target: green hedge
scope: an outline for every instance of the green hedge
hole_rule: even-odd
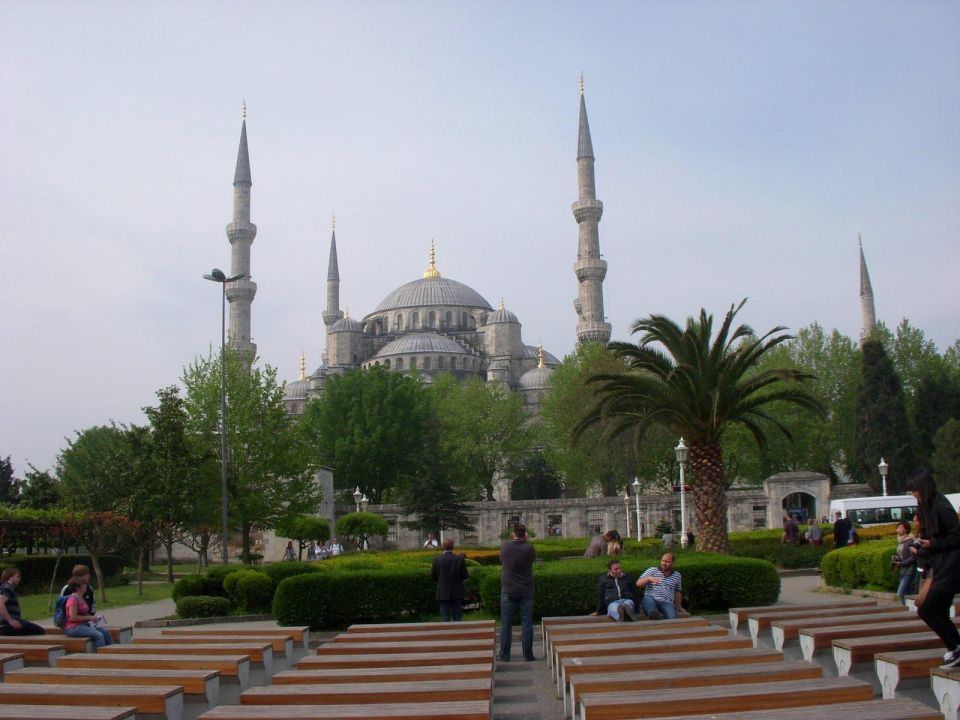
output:
[[[731,554],[735,556],[757,558],[773,563],[776,567],[789,569],[802,568],[815,568],[819,566],[823,557],[831,550],[832,546],[807,544],[797,545],[782,544],[778,539],[774,541],[767,540],[731,541]]]
[[[245,565],[219,565],[208,568],[204,575],[207,585],[206,595],[226,597],[228,596],[223,584],[226,577],[233,573],[248,569]]]
[[[205,576],[200,574],[192,574],[178,579],[174,584],[172,592],[172,599],[176,602],[185,597],[196,596],[203,596],[208,595],[207,588],[208,584]]]
[[[828,552],[821,561],[821,571],[825,583],[831,586],[849,588],[860,587],[888,591],[895,591],[899,581],[899,573],[891,569],[890,557],[896,552],[896,540],[884,540],[846,547]]]
[[[0,571],[11,566],[17,567],[21,573],[21,583],[18,591],[23,595],[48,591],[57,561],[57,555],[13,555],[4,558],[0,565]],[[70,579],[74,565],[79,564],[89,565],[92,573],[93,563],[89,555],[81,554],[61,554],[54,582],[56,591]],[[108,586],[121,583],[125,559],[116,555],[105,555],[100,557],[100,566]],[[96,584],[96,577],[92,580]]]
[[[187,596],[180,599],[176,604],[177,614],[183,618],[198,618],[228,616],[231,611],[231,604],[227,598],[216,596]]]
[[[245,612],[254,613],[270,613],[274,591],[274,585],[270,578],[264,573],[255,571],[234,574],[228,578],[237,577],[234,592],[234,599],[239,609]]]
[[[260,571],[266,574],[270,579],[275,587],[279,585],[284,579],[302,574],[322,571],[316,562],[286,561],[284,562],[267,565],[260,568]]]

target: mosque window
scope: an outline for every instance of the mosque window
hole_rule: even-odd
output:
[[[398,332],[403,330],[403,318],[402,314],[397,314],[395,318],[395,328]]]
[[[411,322],[412,328],[416,329],[419,328],[420,323],[419,312],[412,312],[412,318]]]
[[[468,322],[469,323],[469,327],[471,330],[475,330],[477,326],[476,318],[475,317],[471,315]]]
[[[557,515],[552,514],[547,516],[547,532],[548,536],[563,536],[563,515],[555,514]]]
[[[522,522],[522,514],[505,514],[502,516],[503,520],[503,530],[508,533],[512,532],[514,526]]]
[[[753,505],[752,510],[753,528],[766,528],[767,524],[767,509],[765,505]]]
[[[445,316],[445,324],[448,328],[452,326],[452,314],[450,311],[446,311]]]
[[[410,364],[410,369],[416,369],[417,367],[417,358],[415,357],[411,357],[409,362]]]
[[[390,369],[391,367],[391,361],[388,359],[387,358],[384,362],[384,366],[386,369]]]
[[[425,357],[423,360],[423,369],[428,371],[431,367],[431,362],[429,357]]]
[[[479,535],[480,517],[477,515],[468,515],[468,521],[472,529],[465,529],[461,531],[461,544],[466,545],[474,545],[479,544]]]
[[[461,315],[461,327],[467,328],[468,324],[468,315],[466,312],[462,312]]]
[[[388,530],[386,540],[389,542],[399,542],[399,534],[398,523],[397,519],[390,519],[388,522]]]
[[[446,365],[445,358],[442,356],[438,356],[437,359],[437,369],[445,369]]]
[[[456,369],[457,363],[456,357],[455,356],[450,358],[450,368],[452,369]]]
[[[436,315],[434,311],[429,312],[429,327],[434,328],[436,328]]]
[[[588,532],[591,536],[605,532],[606,514],[603,510],[591,510],[587,512],[587,518]]]
[[[396,365],[396,369],[399,370],[403,370],[404,368],[404,363],[403,358],[397,358]]]

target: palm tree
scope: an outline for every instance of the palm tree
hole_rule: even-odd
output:
[[[721,440],[725,429],[736,422],[745,426],[762,450],[768,445],[765,430],[772,425],[792,440],[789,429],[765,409],[770,403],[781,401],[796,404],[822,416],[825,412],[819,402],[798,384],[815,376],[796,369],[756,369],[765,352],[792,338],[779,326],[758,337],[748,325],[740,325],[731,331],[735,318],[745,301],[730,308],[713,340],[713,316],[702,309],[698,318],[688,318],[684,329],[665,316],[655,315],[634,322],[630,334],[640,334],[638,345],[614,341],[607,346],[625,365],[623,373],[594,375],[587,381],[597,386],[597,400],[574,429],[575,438],[596,423],[605,426],[610,437],[629,431],[638,450],[651,426],[659,425],[688,441],[699,547],[708,551],[729,553],[726,526],[726,487]]]

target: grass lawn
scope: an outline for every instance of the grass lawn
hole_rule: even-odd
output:
[[[166,583],[154,584],[144,584],[143,595],[138,595],[136,582],[127,585],[107,588],[108,603],[101,603],[97,592],[97,611],[108,612],[110,608],[115,608],[159,600],[166,599],[171,596],[172,586]],[[35,595],[20,595],[20,601],[22,617],[37,622],[43,622],[52,618],[52,604],[48,610],[48,595],[44,593]]]

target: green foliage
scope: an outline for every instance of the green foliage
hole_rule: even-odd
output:
[[[0,504],[7,505],[15,505],[19,502],[20,492],[20,481],[15,478],[13,465],[10,455],[5,458],[0,458]]]
[[[899,581],[899,574],[891,568],[890,558],[896,551],[896,540],[883,540],[832,550],[825,555],[821,563],[821,572],[826,585],[847,588],[865,587],[876,590],[895,591]]]
[[[920,378],[916,391],[914,401],[913,424],[916,430],[919,449],[923,458],[932,459],[936,433],[950,419],[960,420],[960,371],[949,366],[945,361],[941,360],[936,366]]]
[[[515,462],[510,471],[510,476],[514,479],[511,488],[511,499],[516,500],[543,499],[555,499],[563,497],[564,490],[563,477],[557,470],[552,467],[542,452],[537,451]]]
[[[273,595],[274,586],[269,576],[265,573],[253,570],[244,570],[227,576],[224,581],[224,586],[231,598],[240,610],[249,613],[264,613],[269,612]]]
[[[938,489],[945,493],[960,492],[960,419],[949,419],[935,434],[933,444],[934,449],[931,459],[931,463]]]
[[[172,598],[175,602],[184,597],[207,595],[207,588],[208,584],[205,576],[200,574],[193,574],[178,579],[174,584],[172,592]]]
[[[855,479],[868,483],[879,493],[881,483],[877,467],[881,456],[890,465],[887,481],[888,492],[895,495],[902,492],[907,475],[915,468],[914,446],[907,417],[904,396],[899,378],[880,341],[872,339],[862,344],[862,380],[856,396],[856,420],[853,458],[849,469]]]
[[[41,471],[29,464],[29,469],[25,475],[22,485],[19,503],[21,507],[39,510],[56,508],[60,503],[59,481],[48,471]]]
[[[355,512],[340,517],[336,522],[336,531],[338,536],[353,540],[357,545],[358,549],[363,549],[365,543],[370,537],[386,535],[389,529],[387,521],[380,515],[369,512]]]
[[[77,511],[98,512],[116,510],[119,501],[127,497],[129,488],[140,486],[144,468],[144,428],[136,427],[127,428],[112,425],[94,427],[76,433],[76,439],[67,441],[67,447],[61,451],[57,461],[57,472],[60,479],[61,496],[66,507]]]
[[[288,577],[320,571],[320,567],[316,563],[310,562],[283,562],[266,565],[260,570],[270,577],[274,587],[277,587],[282,581]]]
[[[301,422],[301,431],[305,442],[316,449],[319,461],[332,469],[336,490],[351,492],[357,486],[376,504],[382,502],[384,492],[400,487],[402,477],[415,475],[423,442],[428,408],[425,390],[415,376],[391,372],[379,366],[366,370],[357,370],[329,379],[323,397],[309,402]]]
[[[303,550],[307,548],[311,541],[325,541],[331,538],[329,523],[326,519],[311,515],[296,515],[279,521],[275,529],[277,536],[296,540],[298,544],[298,557],[302,559]]]
[[[226,598],[217,596],[185,596],[176,602],[176,610],[178,615],[183,618],[198,618],[221,617],[230,615],[231,611],[230,601]]]
[[[92,565],[92,558],[85,554],[61,554],[57,564],[57,555],[34,555],[13,555],[4,557],[0,564],[0,571],[7,567],[17,567],[21,572],[21,583],[18,590],[22,594],[48,592],[52,578],[56,591],[70,579],[73,566],[77,564]],[[119,555],[103,555],[99,559],[105,582],[110,585],[121,583],[125,560]],[[54,578],[54,568],[56,568],[56,575]]]
[[[246,569],[241,565],[218,565],[209,567],[204,575],[207,583],[207,590],[206,594],[219,596],[228,597],[228,594],[224,587],[225,580],[229,575]]]

